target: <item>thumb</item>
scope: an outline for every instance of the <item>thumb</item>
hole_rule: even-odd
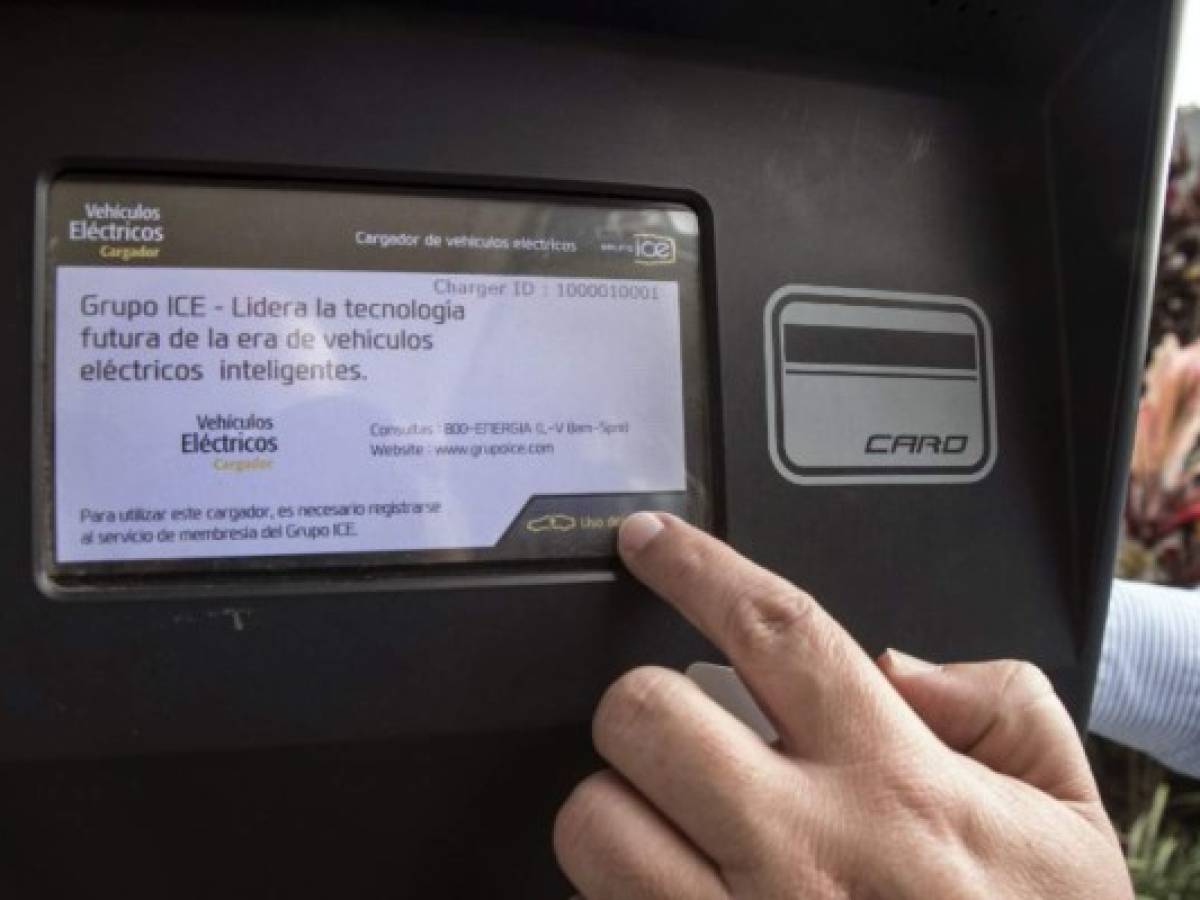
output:
[[[944,744],[997,772],[1025,782],[1063,801],[1091,802],[1098,799],[1098,792],[1074,724],[1043,671],[1028,662],[1006,660],[938,666],[890,649],[877,662],[890,683],[931,730]]]

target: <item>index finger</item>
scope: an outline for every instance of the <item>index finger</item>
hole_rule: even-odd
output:
[[[905,708],[868,656],[815,599],[786,580],[758,566],[718,540],[666,513],[642,513],[631,515],[620,528],[619,547],[623,561],[637,578],[669,602],[724,652],[774,724],[786,748],[808,757],[843,759],[877,754],[882,730],[906,725]]]

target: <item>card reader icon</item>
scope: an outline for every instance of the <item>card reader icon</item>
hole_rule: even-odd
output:
[[[575,530],[578,522],[574,516],[563,514],[548,514],[528,521],[525,527],[529,532],[538,533],[550,531],[565,532]]]
[[[930,295],[792,285],[779,289],[768,302],[764,316],[770,456],[778,472],[794,484],[869,484],[974,482],[986,476],[998,454],[990,325],[982,309],[968,299]]]

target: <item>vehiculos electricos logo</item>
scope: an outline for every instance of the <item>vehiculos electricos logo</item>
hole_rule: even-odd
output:
[[[98,256],[103,260],[125,263],[144,260],[154,260],[159,257],[166,234],[161,207],[140,202],[132,203],[103,201],[99,202],[83,202],[82,207],[83,217],[70,220],[67,224],[67,239],[72,243],[98,244]]]

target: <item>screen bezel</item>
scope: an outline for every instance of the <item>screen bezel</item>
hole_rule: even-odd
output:
[[[680,298],[680,336],[683,383],[687,517],[702,528],[720,533],[722,522],[716,479],[720,445],[715,428],[718,418],[712,216],[707,203],[693,192],[664,189],[473,178],[385,177],[377,173],[307,172],[205,166],[166,167],[140,163],[66,163],[43,175],[38,184],[34,268],[34,517],[35,579],[44,594],[56,599],[114,595],[131,597],[205,594],[345,591],[348,581],[361,589],[462,587],[491,584],[575,582],[612,579],[617,568],[616,554],[490,560],[471,550],[373,551],[60,563],[55,559],[54,446],[55,313],[52,284],[54,269],[46,247],[51,188],[59,179],[70,177],[163,184],[413,195],[538,203],[636,208],[686,208],[698,217],[698,262],[694,295]]]

